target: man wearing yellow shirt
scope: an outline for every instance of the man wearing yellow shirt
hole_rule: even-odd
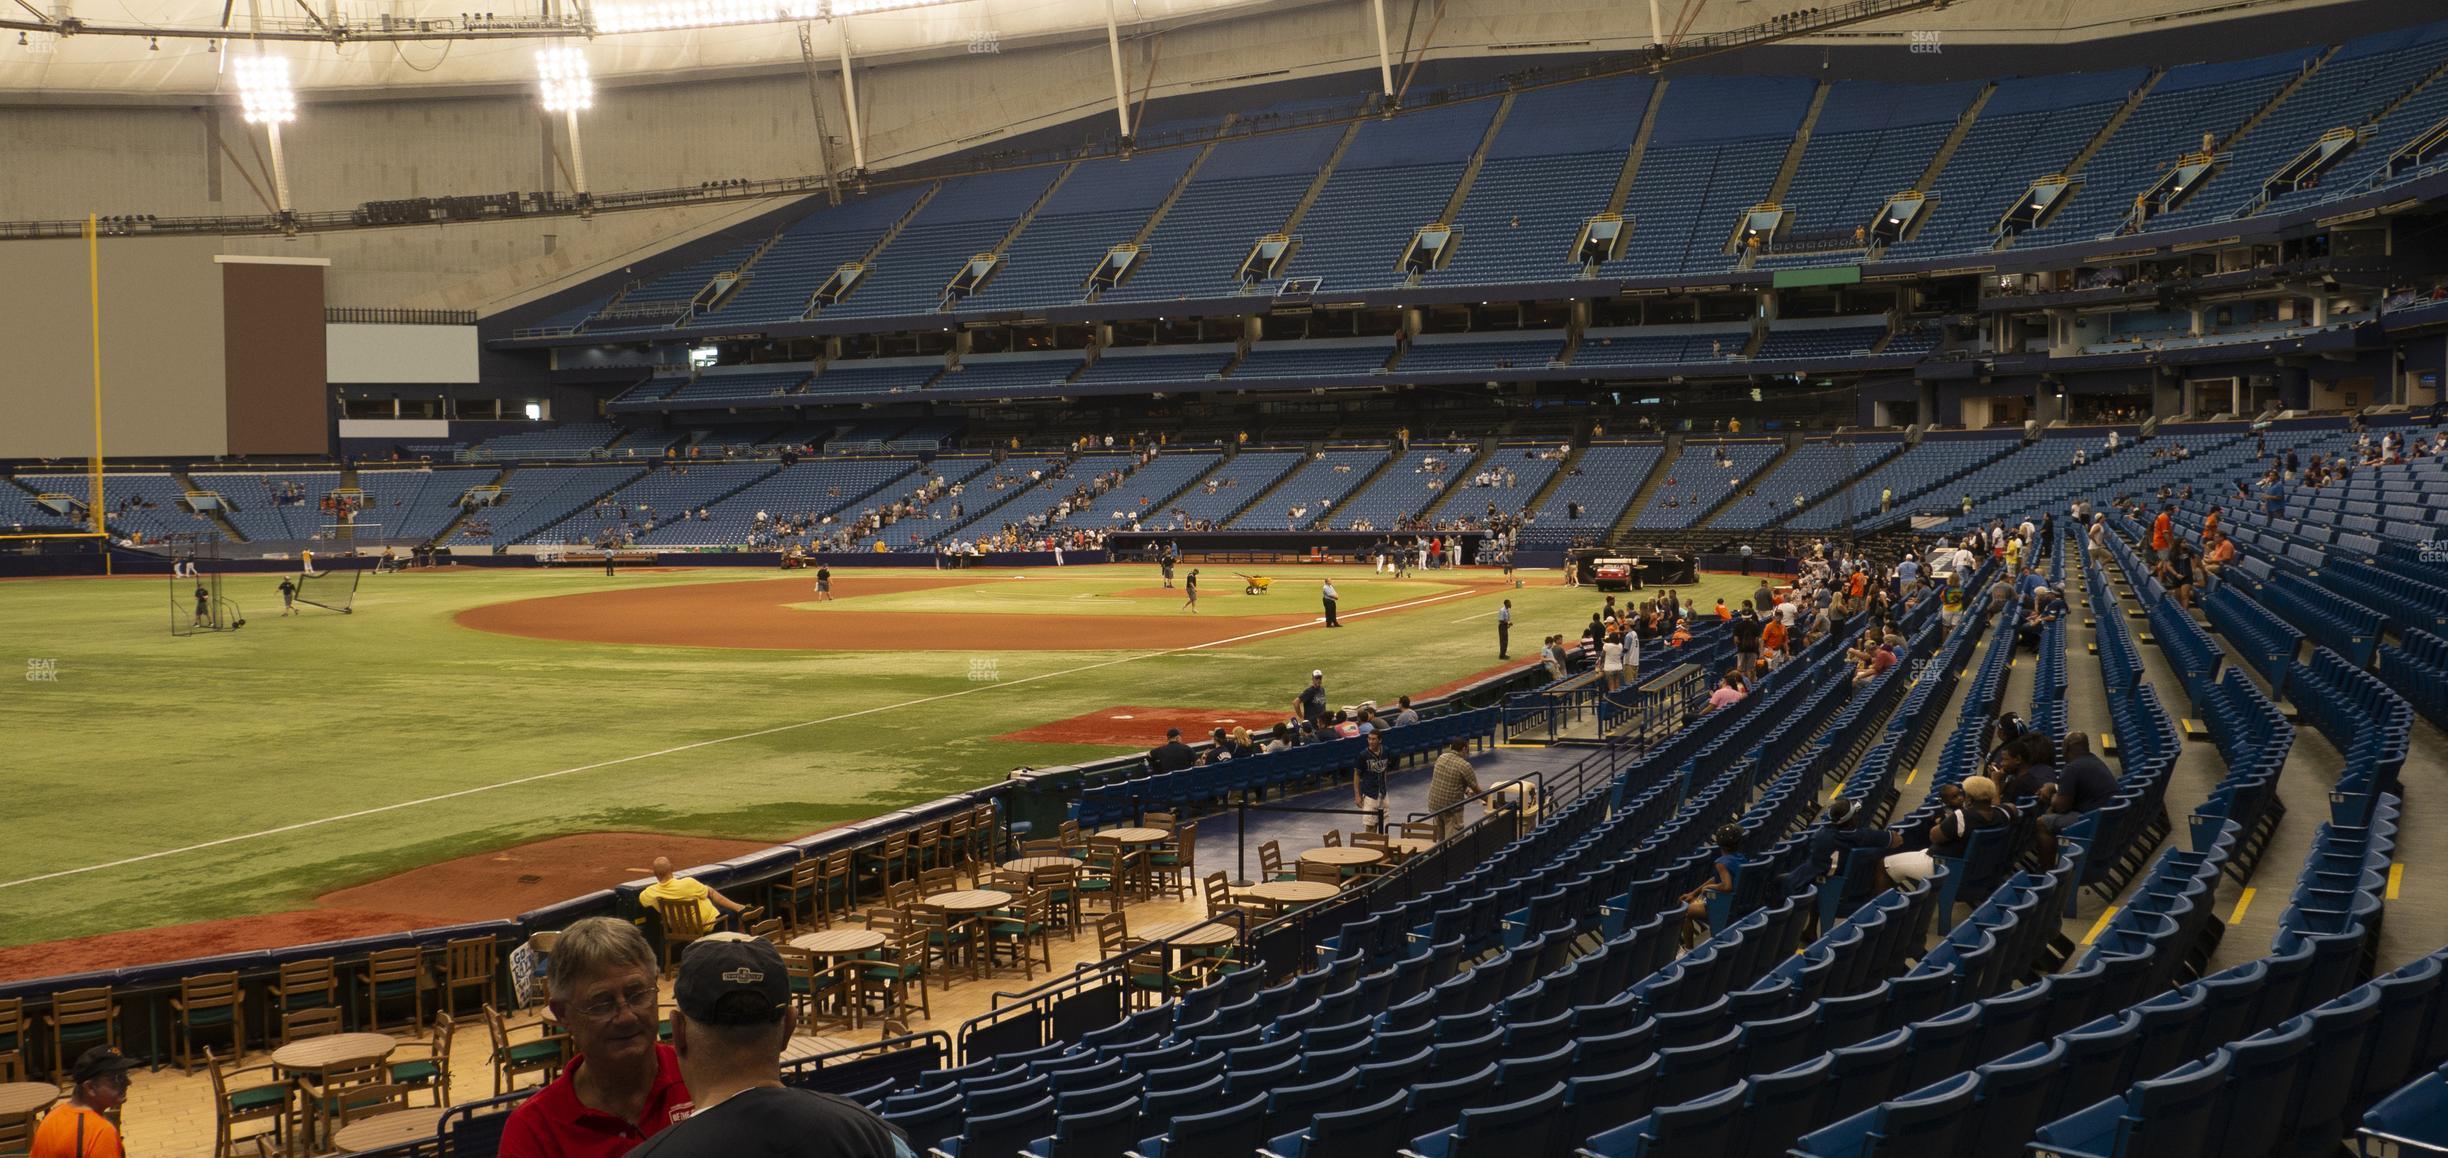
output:
[[[691,878],[675,877],[669,858],[656,857],[651,867],[657,883],[643,890],[639,896],[641,907],[655,912],[663,901],[693,901],[698,905],[702,924],[709,929],[715,926],[723,913],[737,913],[744,907],[703,883]]]
[[[128,1071],[136,1065],[111,1046],[94,1046],[80,1055],[73,1069],[71,1098],[47,1113],[33,1135],[30,1152],[33,1158],[123,1158],[120,1134],[105,1115],[125,1100],[129,1084]]]

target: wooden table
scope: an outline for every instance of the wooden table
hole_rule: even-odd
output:
[[[1175,834],[1171,830],[1147,827],[1125,827],[1091,834],[1091,839],[1107,839],[1126,845],[1144,845],[1160,843],[1173,838]]]
[[[372,1033],[346,1033],[294,1041],[275,1050],[271,1056],[272,1064],[291,1073],[318,1073],[344,1065],[357,1065],[385,1060],[400,1045],[399,1041],[388,1034]]]
[[[1043,868],[1068,867],[1079,867],[1080,861],[1064,856],[1036,856],[1017,858],[1001,862],[1001,868],[1018,872],[1028,872]]]
[[[811,933],[791,939],[788,943],[791,947],[824,956],[842,956],[866,952],[882,948],[888,940],[883,933],[868,929],[845,928]]]
[[[48,1108],[62,1096],[61,1089],[50,1084],[39,1082],[14,1082],[0,1085],[0,1121],[26,1119],[31,1126],[33,1116]]]
[[[1360,866],[1379,863],[1385,859],[1384,851],[1366,846],[1328,846],[1308,850],[1301,853],[1298,858],[1299,862],[1332,866],[1346,871]]]
[[[332,1144],[343,1154],[372,1150],[435,1138],[440,1121],[450,1110],[446,1107],[414,1107],[380,1114],[342,1126],[333,1133]]]
[[[944,910],[948,913],[966,916],[973,915],[1009,905],[1014,899],[1011,893],[990,889],[964,889],[933,894],[922,898],[921,903]]]
[[[1322,902],[1335,896],[1341,891],[1339,887],[1321,882],[1280,881],[1261,883],[1240,891],[1239,896],[1253,899],[1279,909]]]
[[[861,1043],[823,1035],[793,1035],[786,1044],[780,1060],[786,1063],[853,1048]]]
[[[1151,924],[1137,934],[1148,941],[1165,940],[1178,949],[1208,948],[1234,942],[1238,935],[1230,924],[1219,922],[1189,921],[1169,921]]]

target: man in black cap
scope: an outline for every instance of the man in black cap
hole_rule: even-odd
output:
[[[89,1048],[80,1055],[71,1071],[72,1085],[69,1099],[50,1110],[34,1133],[29,1153],[35,1158],[122,1158],[123,1150],[119,1133],[107,1115],[124,1102],[129,1086],[128,1071],[136,1065],[111,1046],[103,1045]]]
[[[1301,692],[1296,700],[1296,713],[1298,717],[1313,724],[1322,722],[1326,716],[1327,694],[1323,686],[1323,669],[1315,669],[1312,673],[1310,685]]]
[[[1147,760],[1151,773],[1164,773],[1192,767],[1197,762],[1197,755],[1182,741],[1180,728],[1170,728],[1167,732],[1167,743],[1150,751]]]
[[[694,1113],[631,1152],[631,1158],[731,1158],[736,1155],[790,1155],[796,1158],[909,1158],[914,1154],[900,1133],[869,1110],[840,1097],[783,1086],[779,1071],[781,1054],[795,1027],[789,978],[779,951],[768,942],[733,934],[720,934],[694,942],[685,954],[674,989],[673,1045],[695,1102]]]

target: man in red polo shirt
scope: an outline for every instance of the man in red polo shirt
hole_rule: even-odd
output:
[[[588,918],[563,931],[552,957],[550,979],[551,1007],[579,1051],[566,1070],[512,1112],[497,1153],[503,1158],[619,1158],[691,1111],[692,1105],[673,1047],[658,1043],[659,973],[650,944],[634,925],[612,918]]]

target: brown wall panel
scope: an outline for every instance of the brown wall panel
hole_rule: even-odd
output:
[[[322,455],[330,451],[324,322],[324,267],[317,265],[268,264],[225,261],[223,270],[228,448],[233,455]]]

